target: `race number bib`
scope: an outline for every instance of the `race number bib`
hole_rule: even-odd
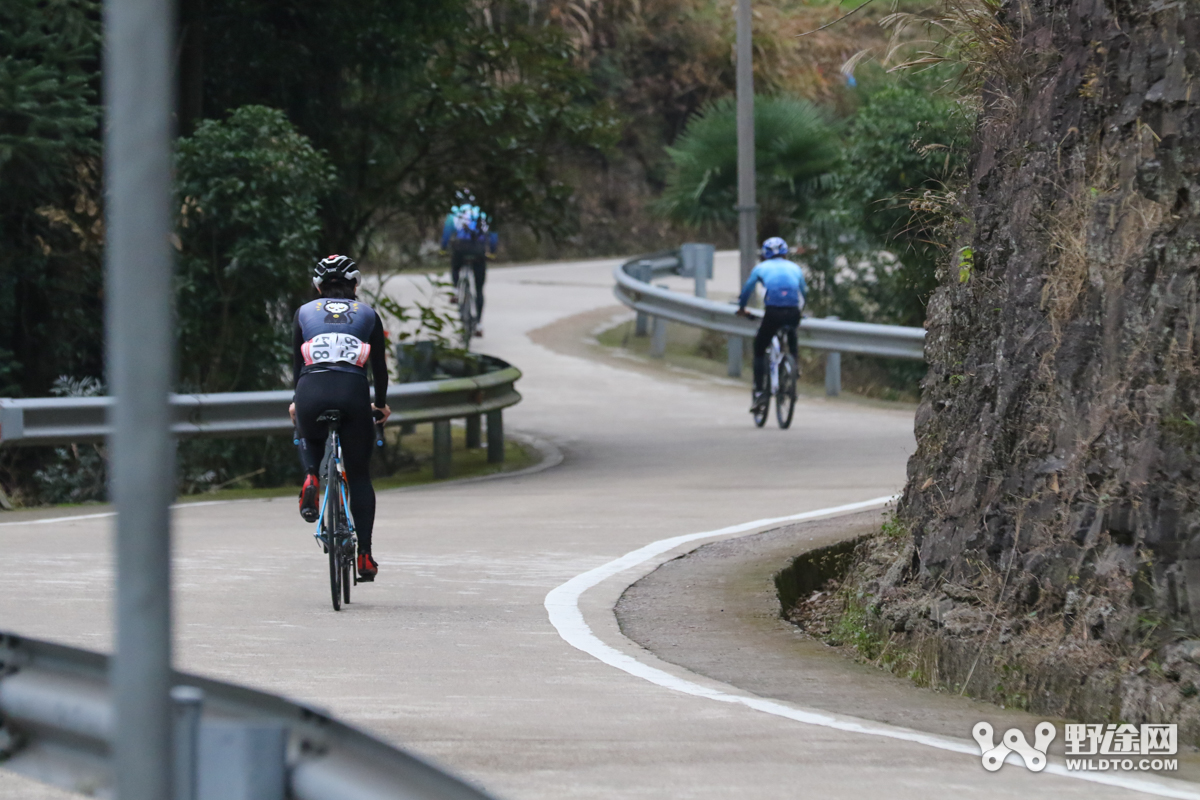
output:
[[[306,365],[337,363],[348,363],[361,367],[367,362],[371,347],[353,335],[332,333],[318,335],[303,344],[301,350]]]

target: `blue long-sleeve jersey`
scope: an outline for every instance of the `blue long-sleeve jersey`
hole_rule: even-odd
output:
[[[739,307],[745,308],[757,283],[761,282],[764,286],[766,293],[764,305],[770,307],[802,307],[806,296],[806,283],[801,268],[793,262],[780,258],[774,258],[759,263],[750,274],[739,297]]]
[[[455,238],[456,231],[455,220],[457,209],[453,209],[447,216],[444,223],[440,246],[443,250],[447,248],[452,239]],[[498,246],[498,233],[489,230],[484,236],[488,252],[494,254]]]

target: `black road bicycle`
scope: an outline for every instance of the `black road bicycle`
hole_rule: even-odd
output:
[[[781,429],[787,429],[792,422],[797,395],[798,365],[788,349],[786,341],[787,329],[780,329],[773,337],[767,353],[768,361],[768,395],[753,411],[754,421],[757,427],[763,427],[768,417],[771,397],[774,397],[778,424]]]

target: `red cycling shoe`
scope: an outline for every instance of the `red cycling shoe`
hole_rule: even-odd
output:
[[[319,485],[317,476],[308,474],[300,491],[299,500],[300,513],[305,522],[312,523],[317,521],[319,517],[318,501]]]
[[[357,561],[358,580],[361,582],[370,582],[374,580],[378,572],[378,564],[369,553],[359,553]]]

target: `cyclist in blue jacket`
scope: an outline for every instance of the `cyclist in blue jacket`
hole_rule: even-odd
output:
[[[738,313],[743,314],[757,283],[761,282],[765,288],[764,315],[753,344],[754,398],[751,411],[760,410],[769,399],[766,390],[766,352],[772,339],[779,330],[786,329],[789,349],[794,358],[798,356],[797,329],[807,290],[803,272],[797,264],[784,258],[789,247],[781,237],[771,237],[764,242],[762,248],[763,260],[752,271],[741,292]]]
[[[476,320],[481,319],[484,302],[483,288],[486,277],[486,261],[488,253],[495,254],[498,244],[498,235],[490,229],[491,219],[476,205],[474,195],[461,189],[456,198],[456,205],[451,209],[444,222],[441,244],[443,250],[449,249],[451,256],[451,281],[457,287],[460,271],[463,266],[470,266],[474,274],[475,290]],[[475,329],[475,336],[482,336],[482,327],[477,325]]]

